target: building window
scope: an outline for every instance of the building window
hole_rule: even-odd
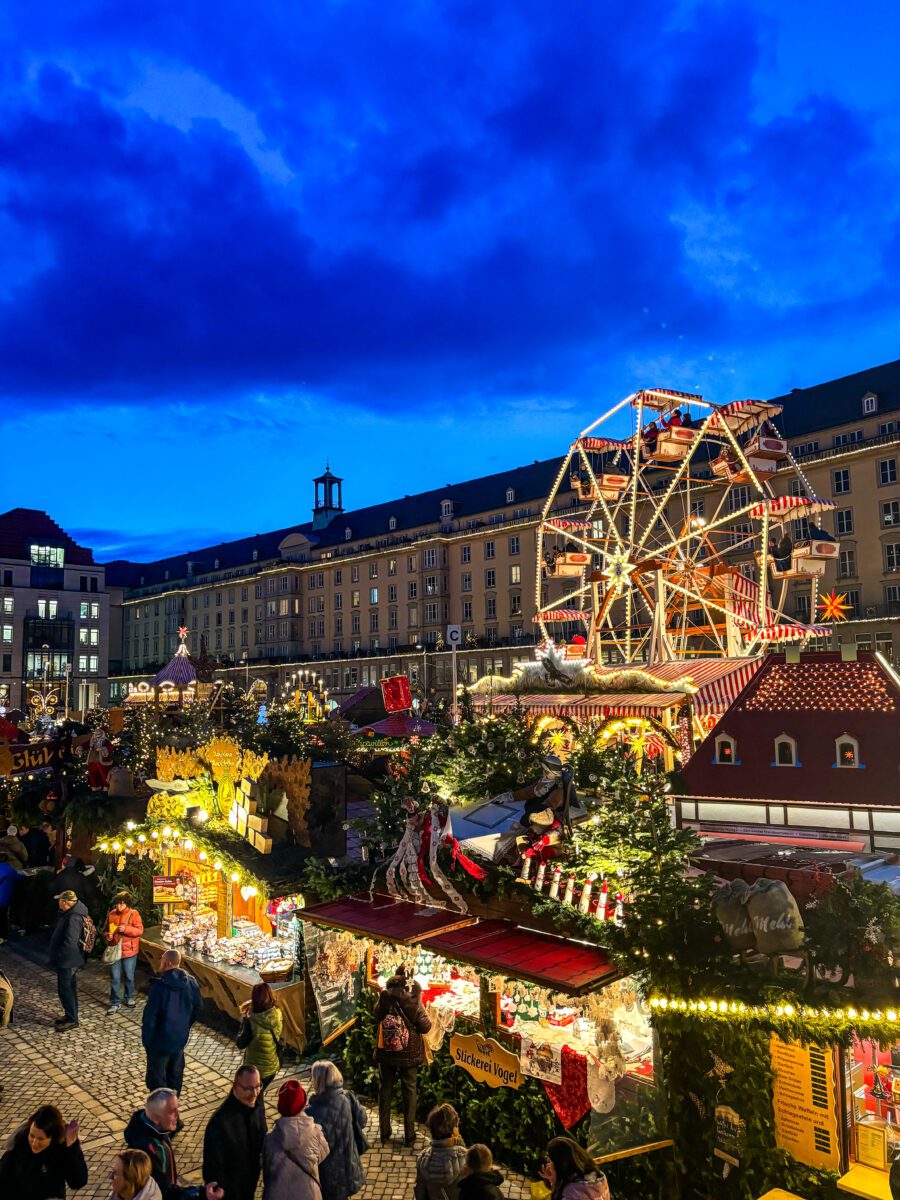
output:
[[[388,562],[388,576],[395,576],[397,572],[397,560],[392,558]]]
[[[408,624],[410,628],[414,628],[418,626],[418,607],[415,605],[411,605],[408,610]]]
[[[378,577],[378,564],[377,560],[372,560],[369,565],[369,578],[374,579]]]
[[[512,487],[508,487],[506,491],[506,503],[509,504],[513,503],[515,500],[515,491]]]
[[[513,616],[521,615],[522,611],[522,601],[521,594],[515,593],[510,595],[510,614]]]
[[[61,547],[33,544],[30,547],[30,558],[32,565],[49,566],[59,568],[64,567],[64,551]]]
[[[811,599],[810,595],[801,593],[794,596],[795,612],[798,619],[804,623],[809,623],[811,612]]]
[[[516,585],[521,584],[521,566],[518,564],[514,564],[510,566],[510,583]]]
[[[53,620],[57,618],[58,612],[58,602],[54,600],[38,599],[37,604],[38,618]]]
[[[817,453],[819,449],[819,444],[818,440],[813,440],[797,445],[792,452],[794,457],[801,457],[812,454]]]
[[[461,588],[462,592],[471,592],[472,588],[472,576],[471,572],[466,572],[462,573]]]
[[[832,489],[834,495],[840,495],[849,493],[851,489],[850,470],[845,468],[832,471]]]
[[[14,611],[14,598],[7,596],[8,597],[3,597],[2,610],[5,615],[11,615]],[[82,608],[86,607],[82,604]]]
[[[514,556],[520,554],[520,540],[519,535],[512,535],[509,539],[509,555]]]
[[[465,622],[472,622],[472,600],[464,600],[462,607],[462,620]]]
[[[360,614],[357,612],[353,612],[351,616],[351,634],[359,634],[361,631],[361,627]]]
[[[425,595],[436,595],[438,592],[438,577],[434,575],[430,575],[425,577]]]
[[[492,539],[484,543],[484,558],[488,560],[495,558],[495,543]]]
[[[879,486],[886,486],[897,482],[897,460],[893,458],[891,459],[879,461],[878,465],[879,477]]]
[[[360,577],[359,568],[358,564],[351,567],[351,582],[358,582]]]
[[[782,734],[775,739],[775,756],[774,765],[784,767],[794,767],[799,765],[796,740],[788,734]]]
[[[789,495],[795,498],[799,498],[803,496],[803,485],[801,480],[797,479],[791,479],[789,482]]]
[[[729,497],[729,511],[733,513],[745,508],[749,505],[750,499],[750,494],[749,487],[744,485],[732,487]]]
[[[853,533],[853,511],[849,508],[835,510],[835,525],[837,536],[845,536]]]
[[[900,525],[900,501],[894,500],[895,501],[882,502],[880,506],[881,527],[891,527]]]
[[[353,590],[351,593],[351,607],[355,609],[360,607],[360,590]]]
[[[389,531],[395,531],[397,527],[397,522],[396,517],[392,516],[389,519],[388,525]]]
[[[344,534],[344,541],[350,541],[353,535],[351,527],[345,527]]]
[[[398,628],[398,614],[396,609],[390,609],[388,616],[388,628],[395,630]]]
[[[835,740],[835,761],[834,766],[838,768],[860,768],[859,749],[858,740],[850,734],[843,734]]]
[[[734,765],[737,763],[736,754],[736,743],[734,738],[727,734],[723,733],[717,736],[715,740],[715,752],[713,761],[715,765]]]
[[[492,589],[496,587],[496,570],[492,568],[485,570],[485,588]]]
[[[839,554],[839,565],[838,574],[839,578],[851,578],[856,577],[856,554],[855,550],[850,549],[846,550],[841,550]]]
[[[884,551],[885,571],[891,573],[900,571],[900,543],[887,543],[884,547]]]
[[[396,603],[398,598],[398,590],[396,585],[390,585],[388,589],[388,599],[389,603]]]
[[[370,604],[377,604],[379,597],[378,588],[373,586],[370,590]]]
[[[896,429],[896,421],[889,421],[887,422],[883,422],[879,424],[879,436],[888,436],[894,433]]]
[[[859,443],[862,439],[862,430],[858,429],[834,435],[833,446],[838,447]]]
[[[4,644],[11,644],[13,641],[13,625],[4,624],[2,627],[2,640]]]
[[[871,415],[877,412],[878,404],[877,396],[872,393],[868,393],[862,398],[863,415]]]
[[[497,614],[496,605],[496,597],[487,597],[485,603],[485,614],[487,619],[495,619]]]
[[[379,632],[379,613],[373,610],[370,614],[370,632]]]
[[[704,518],[705,510],[705,503],[702,499],[691,501],[690,510],[690,515],[693,520],[701,520]]]
[[[417,555],[409,555],[407,559],[407,569],[408,573],[414,573],[417,569]]]
[[[417,598],[417,581],[413,580],[408,582],[408,599],[413,600]]]
[[[425,569],[436,567],[437,561],[436,555],[437,553],[435,548],[425,549],[423,563]]]
[[[471,544],[464,544],[461,548],[461,561],[463,565],[471,562]]]

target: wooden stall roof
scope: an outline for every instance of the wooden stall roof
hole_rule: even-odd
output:
[[[579,995],[610,983],[619,976],[603,949],[560,937],[523,928],[507,921],[485,920],[472,925],[428,937],[428,948],[436,953],[474,966],[572,995]]]
[[[457,911],[424,905],[397,899],[388,895],[361,893],[313,905],[297,912],[301,919],[398,944],[410,945],[473,923],[475,918]]]

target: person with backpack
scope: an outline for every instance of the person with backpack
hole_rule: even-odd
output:
[[[421,989],[416,981],[408,990],[405,968],[401,965],[394,976],[388,979],[379,999],[376,1011],[377,1037],[376,1060],[380,1069],[379,1112],[380,1134],[382,1145],[391,1139],[391,1107],[395,1082],[399,1079],[402,1095],[405,1146],[412,1147],[416,1139],[416,1089],[417,1071],[426,1056],[423,1035],[431,1030],[431,1022],[421,1002]]]
[[[96,936],[96,929],[86,907],[71,890],[65,890],[54,897],[57,901],[60,914],[50,940],[48,960],[51,967],[56,970],[59,999],[63,1008],[63,1015],[54,1022],[57,1032],[65,1032],[78,1026],[77,971],[83,968],[87,957],[92,952]]]

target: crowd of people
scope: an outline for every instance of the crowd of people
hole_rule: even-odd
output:
[[[198,983],[182,967],[178,950],[163,953],[158,971],[150,981],[140,1029],[146,1057],[146,1101],[131,1117],[109,1168],[110,1200],[254,1200],[261,1179],[264,1200],[348,1200],[366,1185],[367,1111],[345,1084],[337,1065],[326,1059],[312,1065],[309,1096],[298,1079],[287,1079],[277,1092],[278,1117],[269,1130],[264,1096],[282,1064],[282,1015],[270,986],[256,984],[244,1009],[236,1042],[243,1055],[228,1094],[209,1120],[203,1137],[202,1185],[186,1185],[179,1172],[174,1140],[183,1127],[179,1102],[185,1071],[185,1047],[202,1009]],[[143,921],[128,892],[116,893],[100,930],[95,930],[86,906],[71,888],[56,894],[59,915],[50,940],[49,960],[56,973],[62,1013],[54,1025],[63,1032],[79,1025],[77,978],[99,932],[110,971],[109,1015],[135,1004],[135,965]],[[376,1060],[380,1071],[379,1132],[382,1145],[392,1137],[391,1114],[394,1092],[399,1085],[405,1146],[416,1147],[417,1073],[425,1058],[424,1036],[432,1027],[416,981],[409,982],[402,964],[381,991],[376,1012]],[[0,1161],[0,1196],[26,1200],[55,1200],[88,1184],[88,1172],[76,1120],[66,1123],[57,1106],[43,1105],[14,1132]],[[417,1158],[414,1200],[500,1200],[503,1180],[487,1144],[463,1145],[457,1111],[443,1103],[428,1115],[430,1143]],[[569,1138],[551,1140],[542,1172],[551,1200],[610,1200],[606,1180],[583,1149]]]

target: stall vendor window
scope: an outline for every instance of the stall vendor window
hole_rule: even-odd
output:
[[[851,1134],[850,1157],[855,1163],[887,1172],[900,1149],[900,1042],[881,1044],[876,1039],[860,1038],[854,1035],[852,1046],[845,1056],[845,1091],[850,1101]]]

